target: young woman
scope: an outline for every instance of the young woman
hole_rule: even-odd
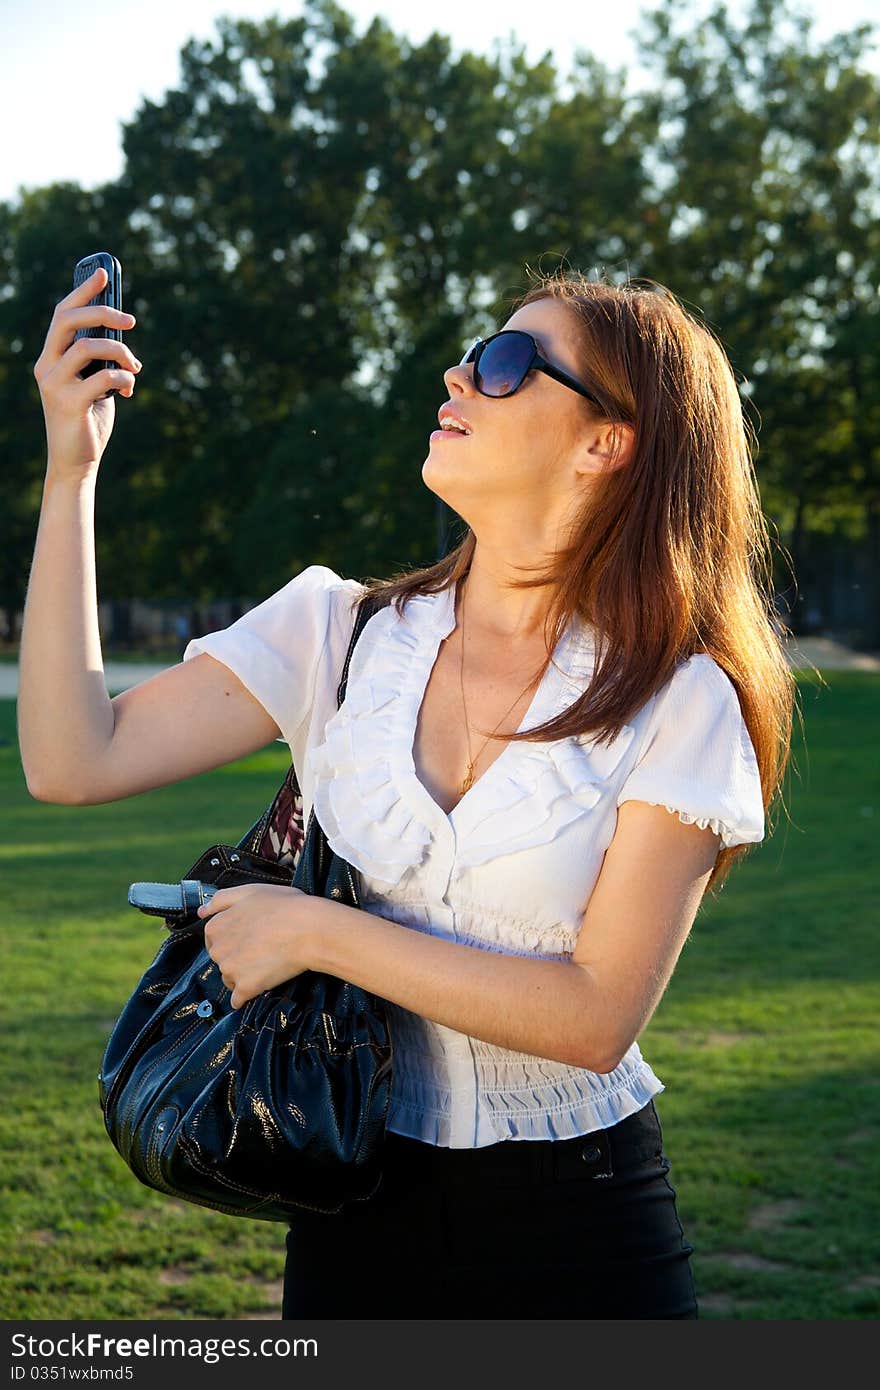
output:
[[[331,972],[388,1000],[395,1062],[383,1181],[376,1196],[333,1217],[304,1213],[288,1231],[284,1317],[696,1318],[694,1284],[654,1099],[663,1087],[636,1042],[663,994],[707,888],[718,891],[735,861],[760,840],[788,758],[795,684],[773,623],[767,541],[734,374],[717,339],[658,284],[612,285],[564,273],[539,280],[501,327],[445,373],[446,396],[422,468],[424,483],[467,522],[465,540],[437,564],[367,587],[314,564],[230,627],[189,642],[182,663],[110,700],[105,686],[95,599],[93,488],[115,407],[97,396],[111,384],[131,395],[136,365],[127,346],[103,339],[72,341],[81,325],[125,326],[113,311],[86,307],[100,283],[88,282],[59,303],[35,370],[47,422],[48,468],[21,643],[19,729],[28,789],[41,800],[86,805],[128,797],[243,757],[279,737],[289,743],[307,818],[312,804],[333,848],[360,871],[365,911],[258,884],[220,891],[206,909],[206,940],[237,1005],[308,968]],[[389,601],[368,622],[355,649],[342,708],[334,698],[358,600],[379,587]],[[91,354],[118,359],[121,369],[78,379]]]

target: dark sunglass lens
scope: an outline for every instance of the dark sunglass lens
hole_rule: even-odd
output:
[[[503,396],[514,390],[522,381],[532,356],[532,344],[527,338],[505,334],[491,340],[482,352],[477,369],[477,385],[486,394],[492,396]]]

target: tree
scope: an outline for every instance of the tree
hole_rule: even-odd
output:
[[[778,518],[788,536],[796,574],[803,571],[810,526],[843,527],[854,540],[871,528],[876,548],[880,499],[878,392],[878,175],[880,171],[880,90],[875,76],[860,67],[872,26],[864,24],[819,46],[811,37],[812,20],[783,0],[756,0],[739,29],[721,4],[694,30],[677,28],[678,0],[667,0],[644,18],[644,51],[657,73],[656,86],[641,100],[638,118],[645,132],[653,128],[654,204],[658,214],[648,273],[664,281],[700,310],[723,339],[761,432],[758,471],[765,511]],[[880,645],[880,608],[875,590],[873,640]]]
[[[657,72],[651,88],[627,97],[622,77],[583,52],[563,78],[547,56],[531,64],[517,43],[497,44],[491,55],[459,54],[439,32],[414,45],[377,18],[361,34],[335,0],[310,0],[296,20],[217,20],[217,38],[184,46],[180,87],[144,104],[125,130],[123,178],[89,193],[61,183],[0,207],[0,248],[7,287],[0,297],[0,497],[6,521],[0,604],[22,606],[45,462],[38,398],[31,371],[55,303],[69,288],[73,263],[89,250],[109,249],[122,259],[126,303],[139,317],[131,342],[145,364],[133,402],[123,401],[98,490],[98,570],[101,595],[259,599],[311,561],[364,577],[434,558],[439,538],[437,509],[419,474],[438,407],[447,396],[442,374],[472,337],[500,325],[530,266],[557,261],[662,281],[718,334],[731,358],[760,438],[758,474],[763,502],[802,564],[813,530],[839,527],[880,547],[880,394],[878,390],[878,82],[860,66],[870,26],[815,44],[807,20],[784,0],[756,0],[739,28],[721,4],[691,32],[680,25],[690,8],[665,0],[642,17],[641,47]]]

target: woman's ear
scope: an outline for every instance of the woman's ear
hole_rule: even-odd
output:
[[[594,474],[607,468],[619,468],[628,464],[632,456],[635,436],[633,426],[626,422],[605,422],[591,427],[587,432],[584,451],[575,466],[577,471]]]

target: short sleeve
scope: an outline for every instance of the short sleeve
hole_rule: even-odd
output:
[[[763,796],[756,756],[733,683],[719,665],[709,655],[701,653],[688,658],[656,696],[638,759],[617,795],[617,806],[630,799],[664,806],[686,823],[712,828],[721,837],[724,848],[762,841],[765,831]]]
[[[355,580],[345,580],[326,566],[312,565],[228,627],[190,640],[183,653],[183,662],[205,652],[230,668],[278,724],[283,740],[292,746],[298,730],[311,712],[319,665],[327,659],[340,671],[354,619],[350,600],[362,588]]]

